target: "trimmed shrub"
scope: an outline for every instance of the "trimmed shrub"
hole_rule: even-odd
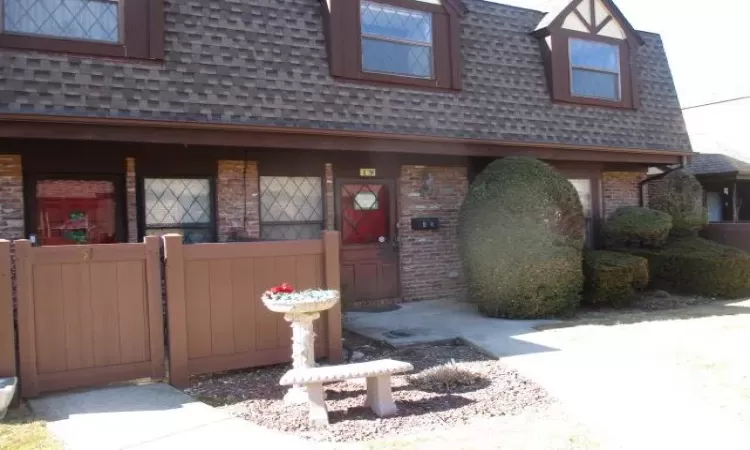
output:
[[[664,212],[642,207],[623,207],[615,211],[607,220],[603,228],[607,247],[644,247],[659,248],[665,245],[672,226],[672,217]]]
[[[584,285],[584,302],[593,305],[602,305],[618,307],[625,306],[629,303],[636,291],[647,287],[649,283],[648,262],[646,258],[617,252],[588,250],[584,252],[583,269],[585,278]]]
[[[583,281],[581,262],[584,239],[584,217],[579,197],[573,186],[550,166],[535,159],[523,157],[510,157],[492,162],[473,182],[461,208],[459,220],[459,247],[466,273],[470,300],[478,305],[480,311],[488,316],[512,318],[534,318],[573,314],[579,304]]]
[[[703,203],[703,192],[701,183],[691,174],[681,169],[670,172],[658,181],[649,184],[649,207],[669,214],[673,220],[672,233],[676,236],[695,236],[700,229],[707,225],[708,218]]]
[[[733,298],[746,294],[750,288],[750,254],[736,248],[723,245],[702,238],[688,237],[672,238],[664,249],[631,249],[628,253],[648,258],[652,284],[656,287],[688,294]]]

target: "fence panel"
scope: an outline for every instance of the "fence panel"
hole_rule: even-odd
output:
[[[160,378],[164,376],[164,347],[160,281],[159,240],[155,236],[140,244],[90,245],[33,248],[26,240],[16,242],[19,351],[23,396],[33,396],[43,392],[147,377]]]
[[[710,223],[703,232],[706,238],[721,244],[732,246],[746,251],[750,251],[750,223],[744,222],[738,223]]]
[[[291,360],[291,329],[280,314],[267,311],[260,299],[261,294],[273,285],[286,282],[298,289],[315,288],[339,289],[339,235],[335,232],[325,232],[322,240],[298,241],[183,245],[180,236],[173,235],[165,236],[167,292],[170,346],[170,381],[177,386],[186,386],[191,375],[280,363]],[[341,319],[340,304],[333,309],[325,313],[315,322],[316,340],[316,356],[326,356],[333,361],[341,358]]]
[[[11,377],[16,376],[15,337],[13,314],[11,275],[10,243],[6,240],[0,240],[0,377]]]

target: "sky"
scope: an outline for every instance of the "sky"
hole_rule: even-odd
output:
[[[636,29],[658,33],[662,36],[682,108],[731,98],[750,95],[750,36],[746,30],[750,19],[750,0],[614,0],[618,7]],[[750,161],[750,99],[736,102],[685,110],[684,115],[694,150],[707,153],[724,153]],[[570,0],[490,0],[546,11]]]

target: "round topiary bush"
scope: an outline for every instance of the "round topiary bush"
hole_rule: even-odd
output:
[[[522,157],[510,157],[492,162],[473,182],[461,208],[459,222],[459,244],[467,279],[470,300],[478,305],[480,312],[493,317],[520,318],[534,318],[572,314],[579,305],[583,281],[581,261],[584,242],[584,219],[582,207],[575,188],[549,165],[535,159]]]
[[[619,307],[627,306],[637,290],[646,288],[649,283],[648,260],[644,258],[624,253],[589,250],[584,252],[583,270],[585,278],[584,287],[584,301],[589,304]]]
[[[680,169],[671,172],[655,182],[649,183],[649,207],[656,210],[665,212],[671,216],[673,220],[672,233],[679,236],[696,235],[698,231],[707,224],[708,218],[703,203],[703,191],[700,183],[692,174]]]
[[[642,247],[659,248],[665,245],[672,226],[672,217],[664,212],[642,207],[623,207],[615,211],[607,220],[603,228],[606,244],[608,248],[629,247],[641,248]]]

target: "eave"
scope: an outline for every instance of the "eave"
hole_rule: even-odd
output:
[[[428,135],[270,126],[258,125],[136,119],[16,114],[0,114],[0,138],[75,140],[170,144],[189,146],[218,146],[252,148],[300,149],[314,151],[360,151],[494,157],[525,155],[544,159],[631,163],[636,164],[677,164],[693,152],[678,150],[661,150],[537,142],[464,138]]]

